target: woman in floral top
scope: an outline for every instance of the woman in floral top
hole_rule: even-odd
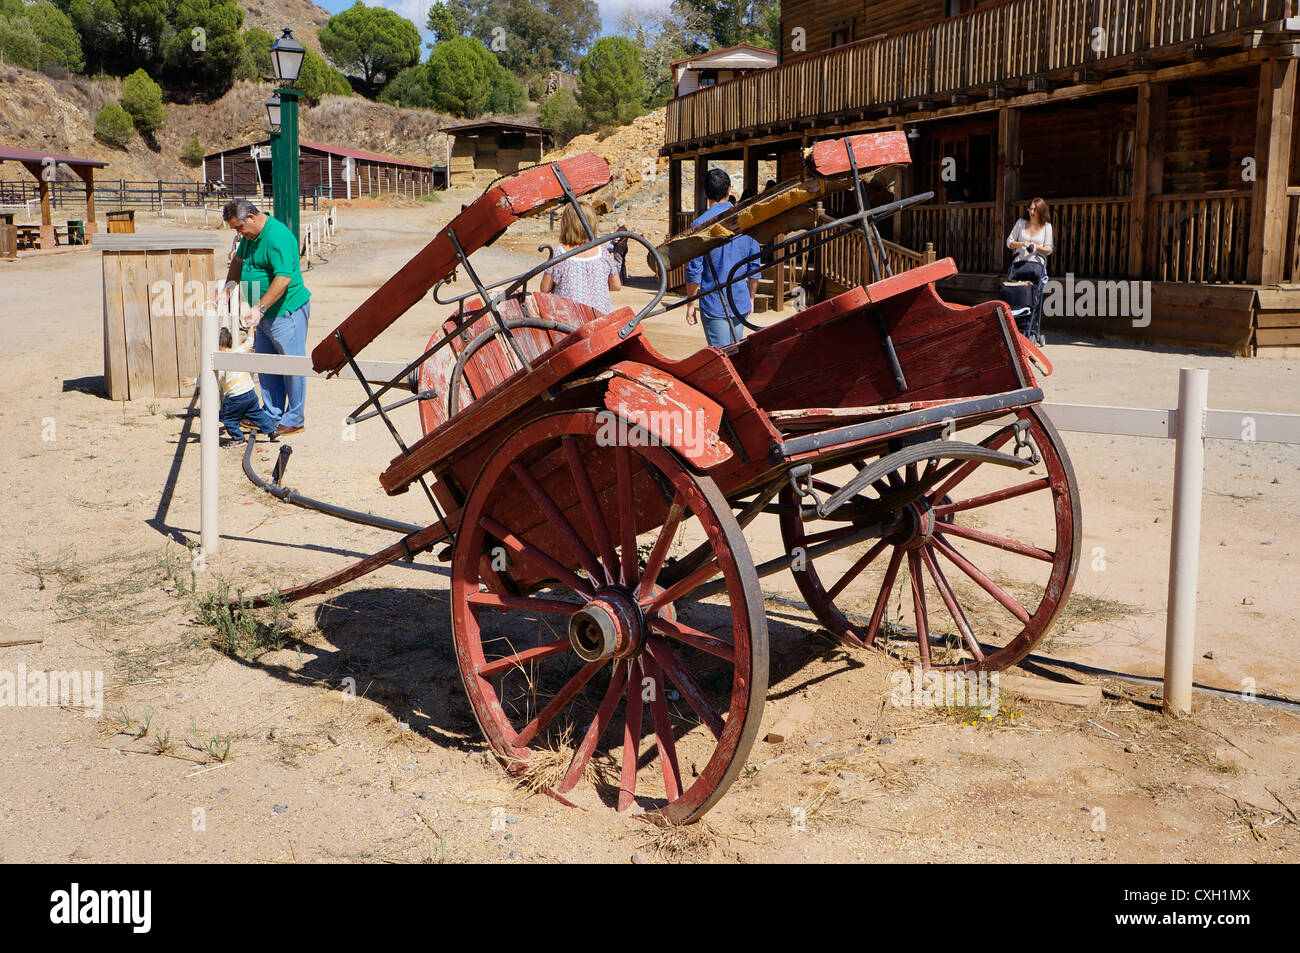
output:
[[[604,245],[556,263],[543,274],[540,289],[543,293],[552,293],[592,307],[599,314],[607,314],[613,310],[610,292],[622,289],[619,264]],[[561,221],[560,244],[561,254],[586,243],[589,239],[576,210],[571,205],[566,208]],[[589,222],[595,223],[596,215],[588,202],[579,202],[582,212]]]

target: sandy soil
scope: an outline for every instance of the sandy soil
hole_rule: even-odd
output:
[[[692,835],[662,834],[591,796],[578,811],[516,787],[486,750],[463,693],[449,641],[446,566],[428,558],[391,567],[292,609],[292,644],[250,660],[219,652],[192,599],[225,581],[249,592],[313,578],[388,544],[388,535],[279,505],[244,480],[234,451],[221,459],[221,551],[194,568],[184,543],[198,540],[198,414],[186,399],[112,403],[102,396],[100,264],[94,252],[0,264],[2,477],[9,496],[0,534],[0,643],[34,638],[39,644],[0,646],[0,670],[103,670],[107,697],[101,719],[63,708],[0,707],[0,757],[9,783],[0,821],[0,860],[552,861],[710,860],[1295,861],[1300,840],[1300,719],[1288,710],[1200,695],[1191,719],[1163,717],[1151,687],[1106,677],[1101,708],[1077,709],[1004,697],[1004,710],[971,726],[969,711],[883,706],[897,662],[881,654],[848,651],[824,639],[787,574],[765,579],[773,663],[763,729],[806,703],[814,712],[783,744],[756,743],[744,774]],[[1300,448],[1212,441],[1208,451],[1198,634],[1198,682],[1234,692],[1249,678],[1258,694],[1300,698],[1294,569],[1300,493]],[[1038,648],[1043,656],[1141,676],[1161,672],[1173,443],[1065,434],[1083,496],[1084,554],[1067,618]],[[1211,368],[1211,406],[1260,411],[1300,411],[1296,364],[1142,349],[1048,335],[1057,374],[1044,384],[1050,401],[1164,407],[1175,404],[1179,366]],[[295,438],[289,482],[307,493],[410,521],[427,522],[416,494],[388,499],[375,478],[395,451],[381,425],[361,425],[350,440],[341,419],[361,398],[354,383],[310,383],[307,430]],[[304,276],[314,296],[310,347],[426,241],[467,195],[436,202],[344,210],[336,246]],[[375,359],[410,359],[441,315],[422,303],[366,352]],[[675,313],[647,323],[647,334],[668,354],[687,354],[703,339]],[[532,232],[475,256],[487,276],[523,267],[539,238]],[[774,524],[761,517],[747,534],[757,562],[783,550]],[[341,677],[355,677],[359,699],[338,692]],[[619,302],[640,305],[646,292],[631,288]],[[121,716],[150,728],[134,738]],[[259,467],[268,470],[273,456],[259,445]],[[397,418],[414,432],[414,411]]]

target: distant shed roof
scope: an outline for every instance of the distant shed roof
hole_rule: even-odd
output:
[[[432,167],[428,164],[417,163],[391,156],[343,146],[299,139],[299,146],[334,155],[353,158],[361,161],[394,165],[423,170],[427,170]],[[264,146],[270,144],[270,138],[233,147],[207,154],[204,159],[212,159],[222,155],[245,152],[252,146]]]
[[[54,153],[31,150],[0,144],[0,161],[41,162],[47,159],[52,159],[57,162],[73,165],[96,167],[106,167],[109,163],[97,160]]]
[[[504,121],[491,120],[443,127],[439,131],[450,134],[482,129],[492,129],[549,135],[551,130],[545,127],[529,124]]]

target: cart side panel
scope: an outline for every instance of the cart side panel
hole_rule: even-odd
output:
[[[873,305],[860,288],[808,310],[809,317],[779,337],[744,342],[731,359],[756,402],[767,411],[824,408],[862,407],[893,402],[964,397],[1001,393],[1026,386],[1020,356],[996,301],[968,308],[942,302],[930,284],[891,296]],[[898,387],[887,361],[876,316],[877,309],[890,331],[907,384],[905,391]]]

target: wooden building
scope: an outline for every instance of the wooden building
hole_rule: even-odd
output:
[[[440,130],[453,138],[449,168],[458,184],[472,184],[481,187],[501,175],[511,174],[541,161],[546,137],[550,135],[550,130],[544,127],[520,123],[490,120],[444,127]]]
[[[1053,278],[1152,281],[1149,325],[1125,315],[1066,314],[1048,320],[1056,326],[1251,353],[1300,346],[1300,169],[1294,116],[1300,35],[1300,0],[785,0],[782,4],[780,65],[677,97],[667,104],[665,155],[670,159],[670,226],[682,229],[702,198],[681,195],[682,162],[694,162],[696,184],[711,160],[743,161],[747,187],[757,185],[757,161],[776,159],[783,178],[798,174],[802,150],[816,140],[860,131],[907,129],[914,163],[881,183],[900,196],[934,190],[935,201],[896,216],[890,224],[895,257],[917,261],[926,245],[955,258],[963,274],[942,289],[954,301],[990,298],[1009,261],[1005,239],[1030,198],[1042,195],[1051,205],[1057,248],[1047,264]],[[789,269],[822,295],[865,279],[863,258],[845,243]]]
[[[299,140],[299,165],[300,187],[304,195],[318,194],[324,198],[349,199],[376,193],[420,196],[448,187],[446,166],[426,165],[344,146]],[[272,192],[271,150],[269,138],[259,142],[235,147],[204,156],[204,181],[235,196],[258,196],[270,199]]]
[[[746,44],[742,44],[685,58],[670,64],[676,96],[682,96],[694,91],[734,79],[758,70],[775,67],[779,61],[778,54],[774,51]]]

